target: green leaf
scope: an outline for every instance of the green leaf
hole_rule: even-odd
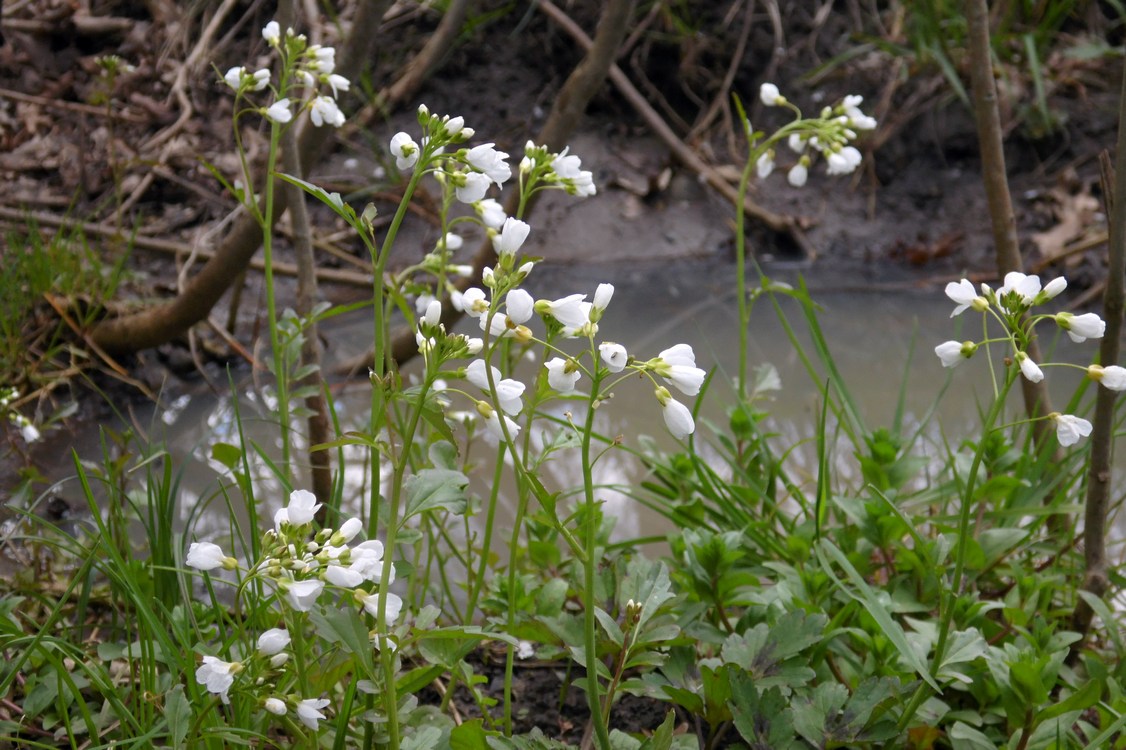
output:
[[[455,514],[464,513],[466,508],[465,490],[468,484],[468,478],[460,471],[437,468],[426,468],[408,478],[404,483],[404,489],[407,500],[407,508],[403,521],[421,513],[439,508],[443,508]]]
[[[288,174],[282,173],[276,173],[277,177],[298,187],[317,198],[332,209],[351,226],[359,232],[364,233],[358,223],[357,217],[351,206],[344,202],[339,193],[331,193],[318,186]]]
[[[953,750],[996,750],[998,745],[981,732],[961,722],[957,722],[947,731]]]
[[[227,443],[217,442],[211,446],[211,457],[233,472],[241,463],[243,452],[239,447]]]
[[[483,719],[473,719],[462,723],[450,731],[450,744],[451,750],[489,750],[488,733],[483,726]]]
[[[820,684],[815,688],[812,697],[795,700],[792,706],[794,730],[815,747],[826,747],[827,726],[837,715],[848,699],[848,691],[843,685],[834,682]]]
[[[1072,711],[1082,711],[1096,704],[1100,700],[1103,690],[1103,682],[1098,680],[1091,680],[1065,699],[1044,709],[1036,715],[1035,722],[1039,724],[1058,717]]]
[[[182,748],[190,727],[192,716],[191,706],[185,695],[183,685],[177,684],[166,694],[164,702],[164,713],[168,724],[172,742],[174,748]]]
[[[721,649],[721,656],[725,662],[738,665],[749,672],[759,687],[764,689],[775,685],[793,687],[805,684],[816,675],[805,660],[791,660],[803,651],[821,640],[827,619],[824,615],[807,615],[798,609],[785,614],[771,628],[765,622],[742,634],[734,633],[727,637]]]
[[[834,577],[833,581],[843,592],[863,605],[898,651],[901,657],[936,693],[942,693],[941,688],[932,676],[922,658],[908,643],[902,628],[892,617],[879,599],[841,551],[827,539],[820,539],[817,548],[817,554],[826,572],[831,571],[831,564],[824,558],[827,553],[843,570],[859,594],[855,594]]]
[[[671,750],[673,742],[673,734],[675,727],[675,712],[670,710],[666,715],[665,719],[662,723],[646,741],[640,745],[640,750]]]
[[[441,746],[442,734],[442,730],[434,726],[422,726],[407,736],[403,737],[400,746],[401,750],[431,750]]]
[[[373,650],[367,626],[356,610],[350,608],[314,610],[308,614],[319,636],[330,642],[342,644],[345,651],[351,654],[362,668],[366,677],[374,679],[372,656]]]
[[[777,687],[768,689],[760,696],[751,676],[727,664],[724,671],[730,685],[731,695],[730,703],[734,726],[752,750],[785,750],[798,747],[794,729],[790,703]]]

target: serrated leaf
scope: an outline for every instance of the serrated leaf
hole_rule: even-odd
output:
[[[468,479],[462,472],[448,469],[428,468],[419,471],[404,482],[404,490],[407,501],[407,508],[403,520],[427,511],[443,508],[453,513],[464,513],[466,506],[465,490],[468,484]]]
[[[734,726],[752,750],[788,750],[797,746],[789,703],[778,688],[771,688],[760,695],[750,675],[730,665],[726,665],[723,670],[730,687],[730,706]]]
[[[641,745],[640,750],[671,750],[673,741],[675,726],[675,712],[670,710],[662,723],[646,741]]]
[[[793,725],[796,732],[815,747],[826,747],[827,728],[831,721],[836,719],[838,713],[848,699],[848,690],[840,683],[823,683],[814,689],[812,696],[795,700],[792,705]]]

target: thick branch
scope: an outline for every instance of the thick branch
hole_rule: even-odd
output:
[[[1023,269],[1003,150],[1003,137],[993,72],[987,4],[985,0],[967,0],[966,13],[969,28],[968,41],[973,100],[982,159],[983,179],[992,226],[996,261],[1000,275]],[[1034,383],[1022,377],[1021,382],[1026,412],[1033,420],[1034,443],[1041,448],[1054,440],[1051,421],[1043,418],[1052,411],[1046,382]],[[1027,355],[1039,363],[1042,359],[1037,342],[1033,340],[1028,344]]]

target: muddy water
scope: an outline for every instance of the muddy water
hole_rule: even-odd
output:
[[[958,333],[959,326],[972,323],[969,317],[950,320],[951,305],[937,287],[874,293],[840,287],[836,274],[819,273],[815,266],[804,270],[815,300],[822,306],[821,324],[840,373],[869,428],[890,426],[895,418],[900,383],[907,380],[903,419],[910,433],[937,403],[937,417],[929,421],[920,447],[941,456],[944,438],[953,444],[974,433],[979,408],[990,396],[988,373],[980,356],[953,371],[943,369],[932,351],[935,344],[946,339],[976,337],[977,331]],[[638,357],[647,358],[678,342],[692,343],[700,366],[717,372],[700,417],[722,430],[737,367],[737,316],[730,262],[681,260],[647,264],[560,266],[539,270],[528,282],[534,297],[553,297],[574,292],[592,293],[598,282],[612,281],[618,289],[601,325],[600,338],[617,341]],[[198,538],[229,535],[227,506],[218,488],[225,469],[209,456],[214,442],[237,443],[235,407],[241,416],[245,438],[277,459],[277,429],[269,417],[270,389],[248,376],[236,385],[240,400],[201,388],[172,399],[170,409],[146,416],[145,432],[155,441],[163,440],[180,475],[179,523],[192,526]],[[768,301],[760,300],[754,310],[750,331],[750,366],[770,365],[777,369],[781,386],[766,403],[777,456],[816,433],[824,375],[811,379]],[[648,435],[658,447],[673,449],[650,385],[640,379],[623,382],[597,416],[597,431],[637,448]],[[644,468],[625,451],[610,451],[595,466],[595,481],[622,538],[665,534],[665,521],[618,490],[638,484],[644,477]],[[370,395],[365,380],[336,387],[336,410],[344,430],[365,430]],[[322,330],[334,359],[353,353],[342,342],[363,342],[370,339],[370,319],[358,317]],[[346,503],[358,514],[370,479],[362,450],[350,450],[344,469]],[[560,490],[581,484],[580,466],[565,452],[544,468],[544,483]],[[265,519],[282,503],[282,493],[263,459],[255,458],[253,470]],[[473,449],[478,468],[473,477],[473,490],[484,496],[491,478],[490,446],[478,443]],[[844,487],[857,478],[851,445],[837,445],[836,470]],[[792,452],[792,472],[813,484],[811,443]],[[782,306],[807,352],[809,337],[797,306],[788,302]],[[1048,372],[1059,399],[1065,399],[1076,380],[1060,369]],[[1094,346],[1061,346],[1060,357],[1077,361],[1094,353]],[[796,269],[776,265],[769,272],[778,279],[797,283]],[[698,450],[710,454],[708,430],[701,429]],[[510,526],[511,510],[505,506],[497,528]],[[518,375],[527,382],[535,375],[533,365]],[[1012,418],[1019,418],[1019,402],[1012,399]],[[1045,344],[1052,345],[1052,332],[1045,326]],[[97,456],[96,446],[86,446],[87,456]],[[455,400],[454,409],[471,408]]]

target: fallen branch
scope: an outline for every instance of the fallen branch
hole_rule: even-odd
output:
[[[0,219],[14,224],[25,223],[29,220],[39,225],[76,231],[89,235],[122,239],[120,231],[114,227],[62,218],[52,214],[17,210],[0,206]],[[205,249],[195,248],[188,244],[137,234],[127,237],[128,243],[137,248],[179,256],[192,255],[206,261],[212,261],[216,254]],[[318,268],[317,272],[318,280],[366,288],[370,288],[372,281],[371,274],[356,273],[341,269]],[[273,267],[274,273],[291,277],[297,277],[297,267],[293,264],[274,261]],[[264,269],[264,261],[253,257],[247,264],[250,268],[260,271]]]

